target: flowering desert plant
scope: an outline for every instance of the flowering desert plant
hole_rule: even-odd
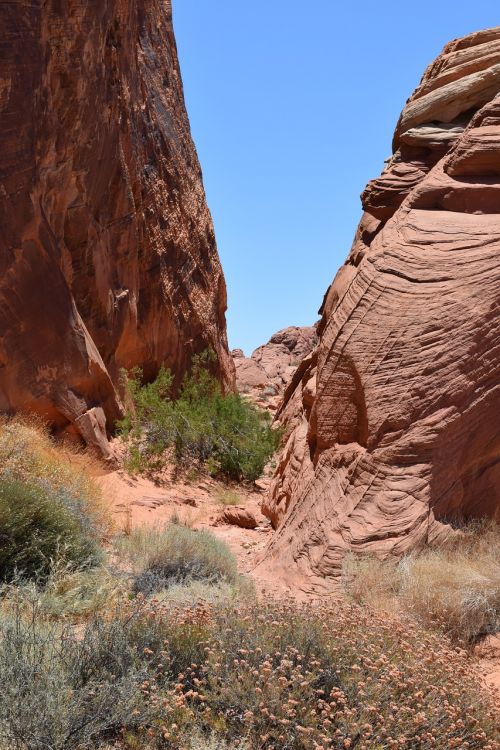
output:
[[[337,603],[303,608],[291,603],[214,606],[202,602],[186,608],[139,597],[125,602],[106,617],[91,618],[76,632],[46,621],[35,608],[27,617],[26,608],[8,615],[0,628],[0,679],[4,687],[0,712],[0,744],[29,750],[102,747],[186,749],[238,748],[244,750],[308,750],[356,748],[360,750],[466,748],[470,750],[499,750],[497,715],[486,694],[481,694],[477,677],[464,651],[447,645],[414,624],[375,616],[366,609]]]

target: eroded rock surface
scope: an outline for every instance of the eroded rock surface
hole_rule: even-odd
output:
[[[274,334],[268,342],[255,350],[249,358],[245,357],[242,350],[236,349],[231,352],[236,369],[236,381],[238,390],[242,393],[247,394],[250,399],[259,406],[275,411],[281,401],[284,391],[302,360],[315,348],[318,339],[315,325],[304,327],[289,327]]]
[[[231,506],[224,509],[220,517],[221,522],[247,529],[253,529],[257,527],[258,523],[253,512],[241,506]]]
[[[347,551],[399,555],[450,532],[445,522],[449,517],[500,517],[500,96],[500,27],[451,42],[425,73],[421,83],[406,105],[395,130],[394,153],[380,177],[368,184],[362,196],[364,212],[350,253],[324,298],[318,349],[302,363],[287,390],[278,418],[288,427],[289,437],[263,509],[278,529],[268,551],[268,563],[280,566],[287,574],[320,586],[339,575]]]
[[[74,429],[105,452],[106,431],[123,411],[118,391],[119,369],[141,365],[147,377],[153,377],[163,361],[180,379],[194,353],[211,346],[218,354],[218,374],[226,386],[234,383],[234,368],[227,350],[225,327],[226,290],[185,107],[173,31],[170,2],[155,0],[112,0],[102,4],[77,0],[0,4],[1,47],[0,52],[0,373],[0,411],[26,410],[40,413],[59,429]]]

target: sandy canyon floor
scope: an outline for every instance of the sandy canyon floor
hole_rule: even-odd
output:
[[[212,479],[201,475],[189,481],[185,478],[171,478],[160,485],[147,478],[130,476],[124,469],[113,469],[103,466],[95,470],[96,478],[110,504],[110,509],[118,529],[126,530],[142,526],[163,525],[175,516],[195,528],[208,529],[227,544],[237,559],[240,572],[253,580],[258,596],[267,597],[292,598],[299,601],[311,599],[311,594],[289,587],[259,566],[267,543],[273,532],[270,522],[262,513],[260,507],[268,480],[264,478],[251,488],[238,485],[230,488]],[[473,657],[480,675],[487,688],[493,691],[500,707],[500,635],[488,637],[476,650]],[[225,507],[242,507],[256,518],[257,524],[252,530],[221,521]],[[237,505],[225,505],[229,496]],[[338,596],[343,596],[340,588]]]

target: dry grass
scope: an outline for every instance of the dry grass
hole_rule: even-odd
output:
[[[255,588],[250,579],[240,576],[233,584],[225,581],[219,581],[215,583],[207,583],[203,581],[192,580],[171,585],[166,589],[157,594],[157,599],[161,600],[162,604],[183,609],[194,608],[201,604],[205,604],[215,608],[224,607],[242,601],[248,602],[256,600]]]
[[[220,740],[214,733],[205,738],[202,734],[194,733],[192,737],[189,740],[188,750],[231,750],[231,746],[225,742]],[[244,742],[239,744],[239,750],[245,750],[250,747]]]
[[[0,417],[0,477],[7,475],[25,482],[41,481],[56,491],[62,490],[83,497],[88,513],[92,516],[95,525],[99,527],[103,537],[109,537],[114,529],[108,506],[103,497],[100,489],[90,476],[89,465],[91,461],[95,464],[96,459],[88,456],[82,451],[61,445],[56,445],[50,436],[44,423],[35,417],[18,416],[11,419]]]
[[[344,560],[342,572],[342,584],[349,599],[360,605],[367,605],[378,611],[390,612],[394,614],[398,612],[400,608],[399,596],[401,592],[401,576],[398,562],[394,560],[381,560],[369,555],[359,555],[349,554]]]
[[[223,506],[232,506],[241,505],[243,501],[241,496],[236,490],[229,488],[224,488],[220,487],[222,488],[218,488],[215,494],[216,500]]]
[[[58,564],[42,587],[33,582],[21,581],[0,587],[1,604],[0,614],[4,615],[20,605],[22,601],[30,611],[35,605],[40,616],[52,620],[71,618],[74,622],[92,617],[116,605],[128,595],[130,586],[129,577],[105,566],[84,570],[74,571],[66,566]]]
[[[466,526],[458,537],[436,549],[428,549],[408,556],[399,561],[382,561],[371,558],[349,558],[344,569],[344,582],[348,592],[356,602],[369,604],[377,609],[388,611],[402,610],[410,613],[427,627],[437,628],[456,641],[472,643],[482,636],[500,630],[500,526],[493,522]]]

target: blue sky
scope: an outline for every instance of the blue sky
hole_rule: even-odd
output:
[[[321,0],[173,0],[175,28],[188,110],[228,288],[228,328],[230,348],[242,347],[248,354],[281,327],[314,323],[324,292],[348,253],[360,214],[359,196],[367,181],[379,174],[389,153],[393,130],[401,109],[426,68],[448,40],[479,29],[500,24],[498,4],[492,1],[421,0],[417,3]]]

